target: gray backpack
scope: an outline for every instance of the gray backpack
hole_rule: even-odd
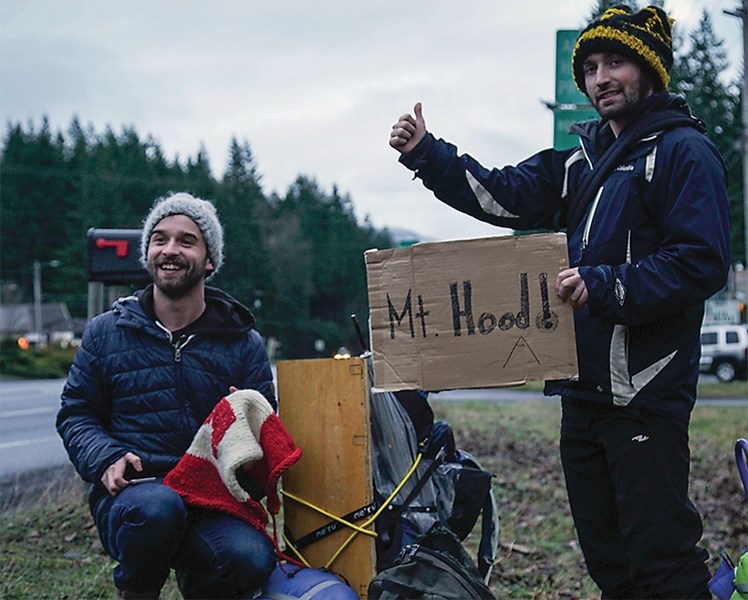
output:
[[[372,580],[368,589],[368,599],[373,600],[391,600],[414,599],[444,600],[448,599],[463,600],[467,598],[495,600],[495,597],[483,581],[477,569],[452,532],[436,525],[420,542],[405,546],[392,566],[378,573]]]

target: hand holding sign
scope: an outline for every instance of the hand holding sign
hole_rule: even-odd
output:
[[[580,309],[586,304],[588,297],[588,293],[585,282],[579,273],[579,268],[563,269],[557,276],[556,285],[557,293],[560,299],[564,302],[569,301],[572,307],[576,309]]]

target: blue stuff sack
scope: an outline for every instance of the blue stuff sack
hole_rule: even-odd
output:
[[[729,557],[723,556],[722,562],[708,583],[708,587],[711,593],[719,600],[730,600],[731,595],[735,590],[734,581],[735,567],[729,559]]]
[[[338,600],[359,600],[358,596],[353,589],[334,573],[317,569],[293,566],[283,563],[279,563],[264,586],[261,593],[255,600],[323,600],[334,598]]]

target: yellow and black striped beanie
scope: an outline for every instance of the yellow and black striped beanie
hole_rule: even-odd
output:
[[[572,57],[573,74],[578,88],[586,94],[583,64],[585,58],[594,52],[619,53],[634,60],[648,71],[656,88],[666,89],[670,80],[669,73],[673,62],[671,26],[673,21],[659,7],[649,6],[635,13],[627,6],[620,5],[609,9],[598,19],[589,24],[577,38]]]

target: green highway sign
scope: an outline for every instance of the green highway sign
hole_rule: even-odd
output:
[[[572,55],[575,42],[582,30],[558,30],[556,33],[556,76],[555,99],[556,103],[561,104],[587,104],[588,100],[586,96],[577,89],[572,73]]]
[[[554,148],[559,150],[571,148],[578,145],[578,137],[567,133],[569,128],[575,122],[598,118],[598,113],[590,106],[588,97],[577,89],[572,72],[572,55],[575,42],[582,30],[556,30],[556,71],[554,117]]]
[[[578,136],[569,134],[568,129],[573,123],[593,119],[597,119],[599,116],[595,110],[591,108],[582,108],[580,109],[554,110],[554,128],[553,147],[558,150],[564,150],[578,145],[579,141]]]

